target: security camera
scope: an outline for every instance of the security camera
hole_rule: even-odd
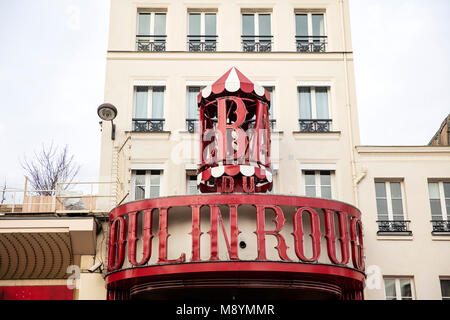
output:
[[[88,269],[89,272],[92,273],[99,269],[100,269],[101,272],[101,268],[103,264],[102,262],[98,262]]]

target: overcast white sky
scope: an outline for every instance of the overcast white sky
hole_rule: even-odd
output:
[[[23,188],[24,177],[18,160],[38,149],[43,143],[63,146],[67,144],[81,166],[81,170],[77,180],[97,180],[99,163],[100,131],[96,109],[103,101],[109,13],[109,0],[0,0],[0,185],[6,179],[8,187]],[[352,31],[361,137],[361,143],[365,145],[426,145],[450,110],[450,0],[350,0]]]

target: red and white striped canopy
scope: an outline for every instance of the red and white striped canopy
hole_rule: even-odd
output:
[[[270,93],[258,84],[251,81],[237,69],[233,67],[211,85],[209,85],[202,90],[198,96],[198,102],[200,102],[202,98],[211,98],[215,95],[218,95],[226,91],[230,93],[236,92],[240,90],[245,93],[253,93],[265,100],[270,101]]]

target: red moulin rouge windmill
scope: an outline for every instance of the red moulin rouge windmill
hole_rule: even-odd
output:
[[[269,92],[259,85],[251,81],[238,70],[234,66],[211,85],[203,89],[198,96],[198,100],[200,123],[200,154],[201,163],[198,170],[197,182],[199,190],[204,193],[223,192],[240,192],[251,193],[256,192],[263,193],[272,189],[272,172],[270,158],[270,123],[269,118],[270,96]]]

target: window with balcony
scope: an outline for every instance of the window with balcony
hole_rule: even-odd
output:
[[[136,40],[136,51],[166,51],[166,13],[156,12],[138,12],[138,22]]]
[[[325,34],[325,23],[324,14],[322,13],[299,12],[295,14],[296,34],[296,48],[297,52],[325,52],[326,50],[327,38]]]
[[[304,170],[303,172],[304,188],[305,186],[304,192],[305,196],[310,197],[316,197],[329,199],[333,198],[332,184],[332,180],[334,180],[334,172],[327,170]]]
[[[160,196],[161,180],[162,170],[133,170],[132,173],[132,193],[131,198],[134,200],[140,200],[159,197]]]
[[[132,130],[135,132],[162,132],[164,127],[164,98],[165,86],[137,86],[135,89],[135,97],[134,116],[132,120]]]
[[[409,229],[409,220],[405,220],[404,213],[402,182],[400,181],[375,181],[376,202],[378,219],[377,221],[379,228],[378,234],[395,234],[412,235],[411,231]]]
[[[186,194],[191,195],[199,194],[200,193],[198,189],[197,188],[197,175],[195,170],[187,170],[186,173]]]
[[[242,13],[242,50],[245,52],[271,52],[272,50],[271,20],[271,14],[267,13]]]
[[[442,296],[442,300],[450,300],[450,279],[440,279],[441,291]]]
[[[189,23],[188,46],[188,51],[193,52],[215,52],[217,49],[216,20],[216,13],[209,12],[191,12],[188,17]]]
[[[200,92],[205,86],[187,86],[187,105],[186,126],[186,130],[191,133],[199,132],[199,117],[198,110],[197,97]]]
[[[412,278],[385,278],[384,280],[385,290],[385,294],[386,300],[413,300],[414,298],[412,286],[413,284]]]
[[[299,124],[300,132],[331,132],[331,123],[329,105],[329,87],[298,87],[299,120]]]
[[[429,181],[428,184],[429,197],[431,213],[432,221],[431,219],[433,233],[450,233],[450,182],[444,181]]]

